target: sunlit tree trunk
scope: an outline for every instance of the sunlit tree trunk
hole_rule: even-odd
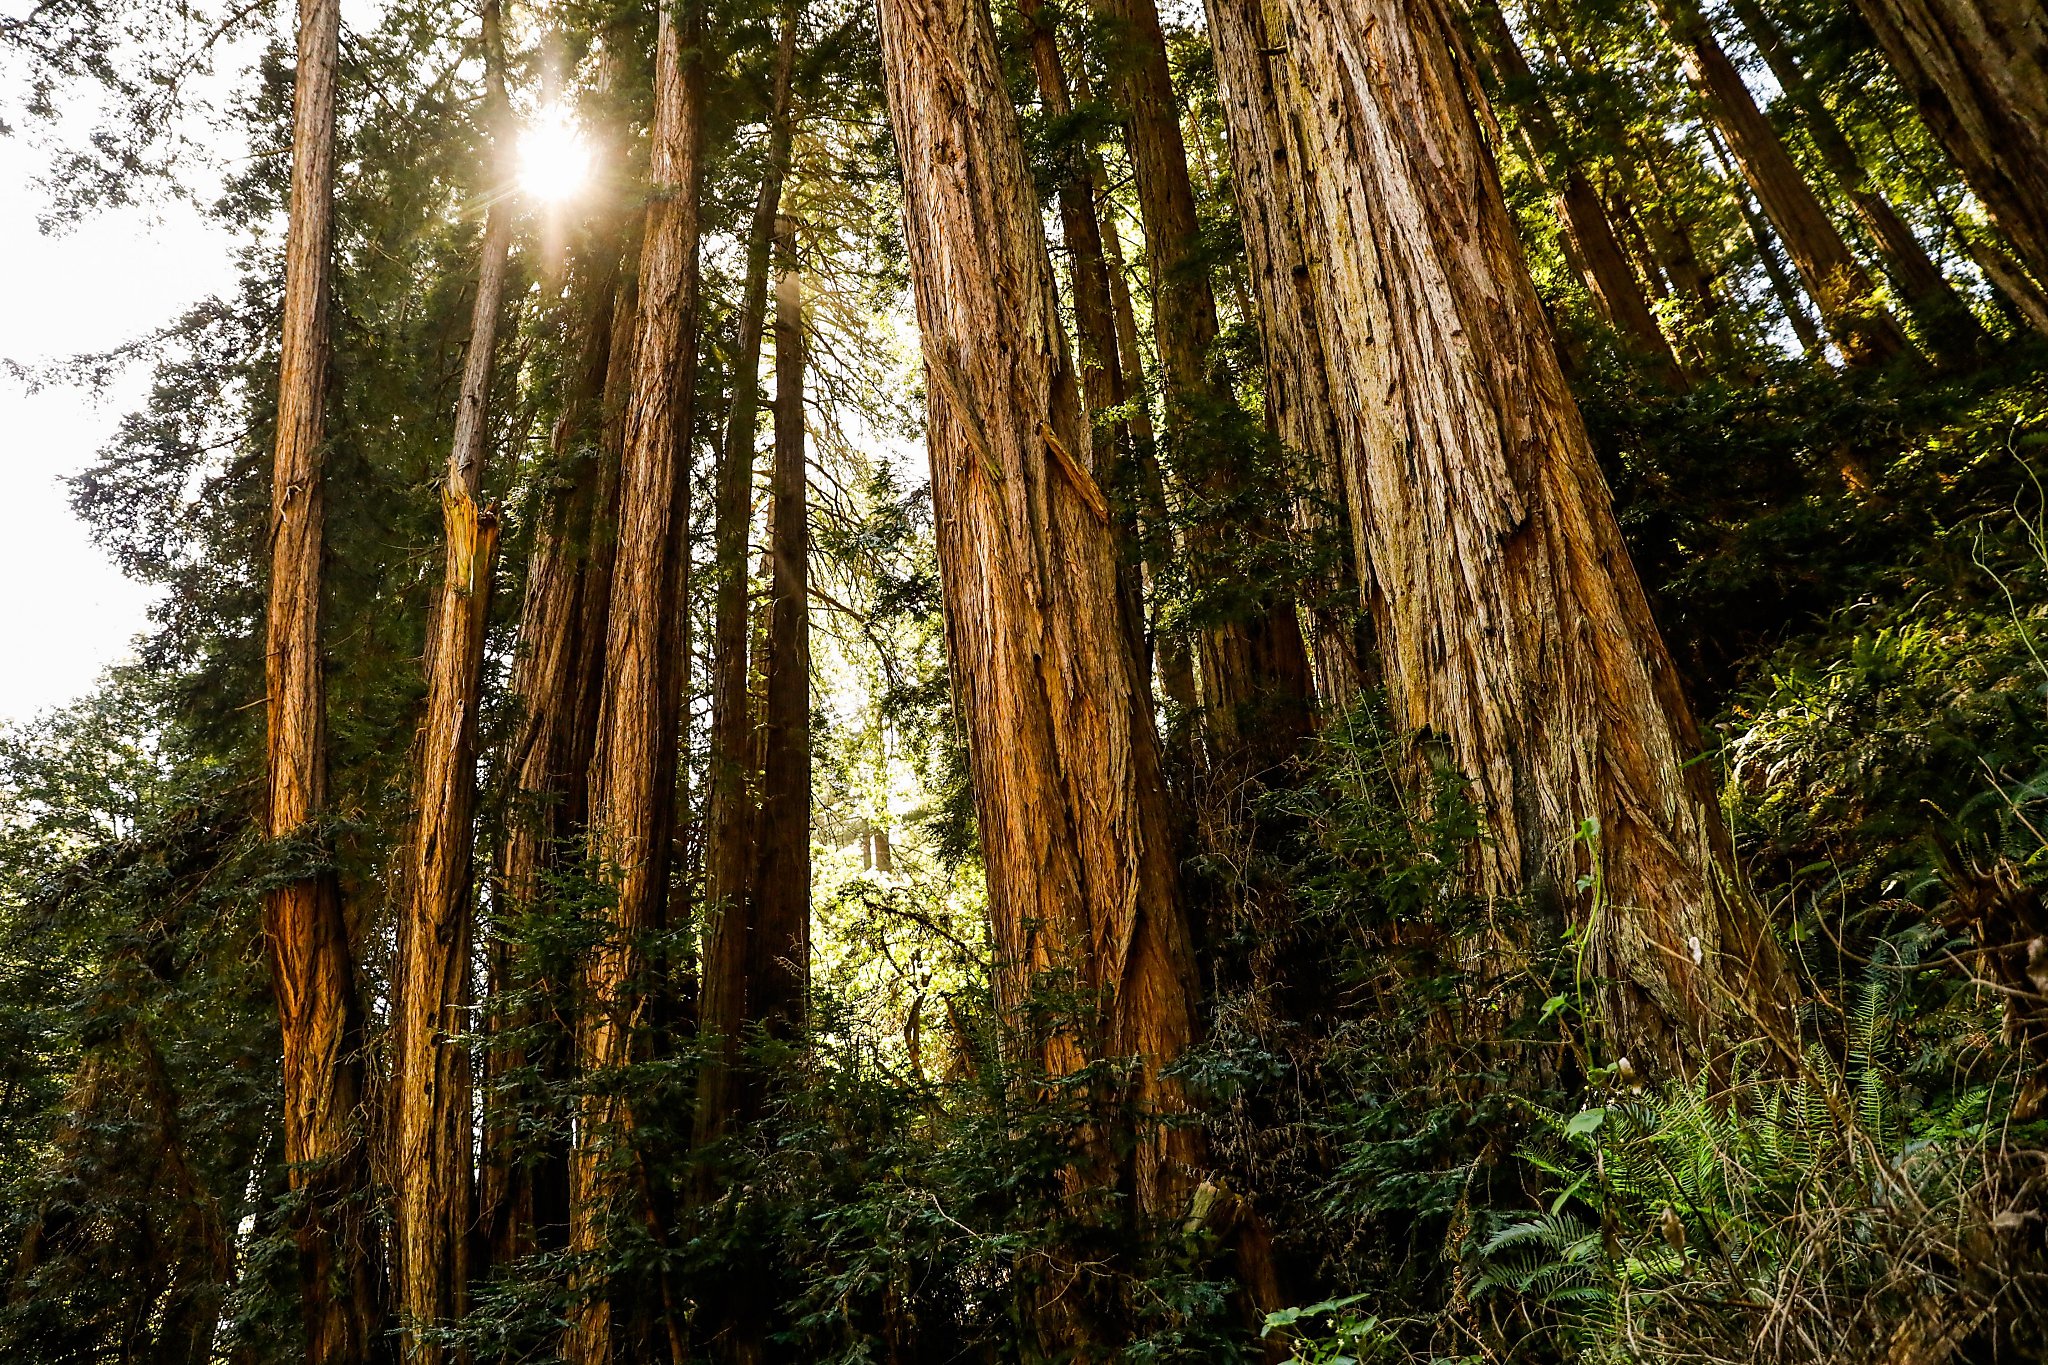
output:
[[[713,650],[713,710],[708,780],[705,910],[706,918],[697,1029],[708,1050],[698,1076],[693,1140],[701,1148],[717,1140],[735,1117],[735,1054],[748,1012],[748,948],[755,916],[759,807],[755,758],[755,715],[749,691],[747,541],[752,518],[760,359],[766,319],[772,249],[792,140],[791,77],[798,42],[795,6],[784,5],[767,133],[767,157],[749,230],[732,398],[718,472],[714,535],[717,577]]]
[[[679,608],[686,536],[688,447],[693,403],[698,282],[701,111],[700,14],[693,6],[680,15],[664,5],[657,30],[650,173],[652,188],[641,249],[636,337],[621,456],[618,543],[611,586],[602,699],[589,789],[589,845],[593,863],[612,894],[602,938],[587,951],[575,1048],[584,1086],[571,1165],[571,1256],[598,1256],[627,1191],[625,1168],[633,1120],[615,1084],[645,1014],[644,937],[663,923],[668,894],[679,712],[687,658]],[[564,1355],[572,1365],[603,1365],[610,1356],[612,1332],[606,1285],[587,1269],[579,1274]]]
[[[1687,72],[1713,120],[1726,137],[1736,161],[1782,240],[1847,363],[1854,365],[1883,363],[1910,353],[1910,345],[1875,293],[1875,284],[1854,256],[1717,40],[1695,0],[1654,0],[1657,12],[1677,48]]]
[[[405,898],[398,926],[392,1002],[396,1275],[403,1345],[408,1360],[433,1365],[445,1355],[435,1335],[466,1312],[471,1195],[470,1059],[463,1041],[470,996],[476,721],[491,584],[499,533],[497,510],[481,503],[481,482],[488,453],[489,399],[511,233],[510,205],[496,198],[486,213],[474,307],[442,499],[444,518],[444,575],[428,622],[426,705],[417,747],[416,822],[406,867]],[[487,86],[485,117],[500,142],[510,133],[498,0],[483,0],[482,31]]]
[[[1266,415],[1280,439],[1304,460],[1313,496],[1300,501],[1294,515],[1304,536],[1334,543],[1344,557],[1354,552],[1339,448],[1340,428],[1331,402],[1318,304],[1317,268],[1306,249],[1304,223],[1311,212],[1271,58],[1272,44],[1261,0],[1208,0],[1207,13],[1225,119],[1236,204],[1246,246],[1246,263],[1266,368]],[[1363,685],[1365,668],[1359,657],[1355,631],[1339,614],[1311,610],[1311,644],[1319,697],[1335,711],[1349,708]]]
[[[265,831],[281,860],[278,881],[265,893],[265,934],[281,1024],[285,1150],[294,1200],[293,1231],[299,1258],[309,1361],[317,1365],[367,1359],[380,1332],[380,1286],[368,1214],[368,1166],[362,1115],[362,1018],[355,963],[337,883],[326,863],[321,823],[326,814],[325,694],[321,639],[321,594],[324,521],[322,451],[329,358],[329,275],[332,253],[336,75],[339,43],[338,0],[300,0],[294,85],[292,164],[271,509],[266,662],[267,723]]]
[[[1933,133],[1954,159],[1964,179],[2013,243],[2037,282],[2048,283],[2048,39],[2048,5],[2041,0],[1858,0],[1858,7],[1874,31],[1891,64]]]
[[[1976,354],[1988,339],[1971,310],[1891,203],[1871,181],[1858,154],[1819,92],[1811,86],[1786,40],[1760,0],[1731,0],[1731,8],[1799,114],[1818,154],[1876,244],[1903,298],[1937,353],[1947,360],[1964,360]]]
[[[1116,605],[1115,559],[1106,498],[1082,461],[1086,442],[1076,375],[1068,359],[1042,227],[988,16],[978,0],[882,0],[881,27],[887,100],[904,170],[906,235],[928,379],[928,433],[953,685],[971,759],[999,968],[999,997],[1011,1022],[1030,1030],[1025,1007],[1035,988],[1064,976],[1082,995],[1088,1018],[1053,1023],[1035,1042],[1045,1068],[1060,1076],[1098,1057],[1138,1057],[1131,1099],[1140,1113],[1168,1118],[1186,1109],[1178,1082],[1162,1071],[1191,1041],[1195,976],[1167,826],[1154,736]],[[1184,1211],[1201,1150],[1194,1129],[1145,1120],[1134,1133],[1108,1108],[1073,1173],[1078,1186],[1124,1183],[1144,1217],[1173,1217]]]
[[[1289,0],[1288,51],[1300,84],[1298,112],[1314,163],[1336,325],[1328,336],[1339,413],[1355,424],[1379,640],[1396,723],[1415,743],[1416,766],[1435,760],[1463,774],[1490,836],[1470,849],[1476,886],[1488,896],[1527,896],[1563,910],[1586,937],[1581,981],[1624,1046],[1673,1059],[1700,1043],[1764,1032],[1789,1039],[1789,980],[1755,906],[1742,892],[1689,711],[1624,546],[1584,428],[1563,377],[1491,161],[1448,51],[1449,19],[1435,0]]]
[[[1757,257],[1783,314],[1808,358],[1822,361],[1827,353],[1824,336],[1806,309],[1807,292],[1803,291],[1778,248],[1780,240],[1767,216],[1757,205],[1749,186],[1733,165],[1725,146],[1710,128],[1706,137],[1755,249]]]

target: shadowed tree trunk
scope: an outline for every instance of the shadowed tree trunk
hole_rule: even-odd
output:
[[[1246,491],[1247,432],[1233,429],[1236,401],[1210,359],[1219,328],[1211,277],[1200,252],[1199,223],[1163,34],[1154,0],[1095,0],[1095,9],[1112,26],[1117,93],[1126,113],[1126,132],[1153,286],[1154,333],[1159,357],[1171,467],[1191,496],[1228,508]],[[1197,634],[1204,721],[1212,747],[1225,754],[1256,738],[1260,749],[1283,753],[1307,726],[1310,673],[1291,592],[1256,586],[1247,599],[1223,602]],[[1278,527],[1247,525],[1240,510],[1234,525],[1220,525],[1215,515],[1197,516],[1187,538],[1196,589],[1213,595],[1241,576],[1217,563],[1249,536],[1282,535]],[[1291,510],[1275,507],[1258,512],[1284,519]]]
[[[1965,180],[2015,246],[2037,282],[2048,283],[2048,38],[2048,5],[2041,0],[1858,0],[1858,6],[1932,132],[1954,159]]]
[[[747,538],[752,517],[760,358],[767,306],[771,254],[792,139],[791,76],[797,48],[797,11],[786,3],[781,20],[774,91],[767,127],[767,157],[748,236],[733,395],[719,468],[714,533],[717,573],[713,660],[713,712],[708,777],[705,913],[707,918],[698,1017],[698,1035],[710,1048],[698,1077],[693,1140],[700,1149],[716,1141],[736,1119],[735,1055],[748,1014],[748,946],[755,918],[759,808],[756,782],[754,710],[749,701]]]
[[[1652,0],[1709,115],[1725,135],[1737,163],[1790,254],[1829,331],[1850,365],[1881,364],[1910,353],[1910,344],[1875,295],[1875,285],[1850,250],[1726,54],[1694,0]]]
[[[369,1170],[362,1123],[362,1017],[356,970],[338,885],[327,864],[321,825],[326,813],[325,695],[321,639],[321,590],[324,523],[322,452],[329,357],[329,285],[333,232],[335,92],[339,41],[338,0],[300,0],[294,85],[292,165],[272,492],[266,662],[267,721],[265,830],[280,858],[279,880],[265,894],[264,927],[281,1024],[285,1153],[289,1165],[309,1361],[315,1365],[366,1360],[380,1332],[380,1285],[367,1206]]]
[[[1415,739],[1417,768],[1432,757],[1464,774],[1491,836],[1471,847],[1473,880],[1489,896],[1527,895],[1563,909],[1587,936],[1583,978],[1623,1046],[1674,1060],[1694,1045],[1764,1032],[1790,1041],[1790,983],[1755,906],[1740,890],[1708,773],[1692,763],[1699,739],[1615,522],[1608,493],[1561,371],[1489,156],[1448,50],[1449,19],[1435,0],[1289,0],[1288,52],[1297,72],[1304,139],[1314,157],[1336,325],[1328,336],[1340,414],[1355,424],[1377,624],[1395,722]]]
[[[1583,280],[1597,307],[1629,348],[1643,356],[1664,383],[1681,390],[1689,385],[1615,233],[1599,194],[1567,150],[1565,140],[1508,25],[1498,9],[1482,3],[1471,11],[1479,29],[1478,51],[1493,65],[1496,81],[1515,114],[1515,134],[1529,163],[1550,189]]]
[[[601,218],[584,277],[590,302],[578,368],[550,439],[554,485],[542,510],[529,562],[511,690],[522,710],[505,766],[511,779],[494,909],[501,916],[521,916],[546,904],[548,876],[574,858],[574,844],[584,825],[586,786],[601,686],[615,528],[624,390],[629,381],[635,322],[635,279],[622,262],[623,221]],[[478,1225],[489,1265],[498,1266],[542,1248],[549,1233],[559,1238],[567,1220],[567,1149],[552,1124],[521,1132],[520,1104],[547,1104],[545,1094],[512,1095],[507,1088],[530,1066],[551,1080],[565,1077],[567,1059],[559,1040],[542,1040],[531,1049],[521,1035],[558,1020],[561,982],[545,979],[524,948],[503,936],[502,925],[490,957],[493,997],[522,996],[516,1010],[488,1019],[486,1135]]]
[[[1726,148],[1711,128],[1706,135],[1730,194],[1747,229],[1758,258],[1782,312],[1808,358],[1823,360],[1827,352],[1822,332],[1805,309],[1807,293],[1803,292],[1779,251],[1779,240],[1765,214],[1758,208],[1749,187],[1730,160]]]
[[[1069,1075],[1095,1057],[1138,1057],[1128,1097],[1103,1097],[1070,1177],[1077,1194],[1122,1185],[1147,1220],[1184,1213],[1202,1152],[1194,1129],[1157,1122],[1186,1110],[1179,1083],[1161,1070],[1191,1042],[1195,977],[1171,848],[1152,725],[1116,605],[1115,560],[1107,501],[1079,455],[1087,446],[1076,375],[1069,361],[1036,201],[987,14],[978,0],[882,0],[881,31],[887,101],[905,172],[905,228],[928,380],[928,432],[953,689],[970,752],[1004,1011],[1050,1074]],[[1058,982],[1079,993],[1082,1010],[1033,1032],[1027,1007],[1036,990]],[[1117,1100],[1152,1118],[1130,1131]]]
[[[1295,522],[1305,538],[1336,544],[1341,559],[1357,553],[1346,511],[1339,424],[1331,404],[1314,266],[1306,252],[1304,224],[1311,213],[1271,59],[1272,44],[1260,0],[1208,0],[1207,15],[1216,55],[1237,208],[1246,246],[1246,263],[1266,368],[1266,415],[1279,439],[1304,460],[1313,496],[1298,501]],[[1332,710],[1348,710],[1362,688],[1365,672],[1349,622],[1320,602],[1309,614],[1318,695]],[[1355,576],[1355,564],[1342,563],[1346,577]]]
[[[499,531],[496,509],[479,503],[487,454],[489,400],[511,232],[510,207],[494,182],[481,244],[476,296],[442,501],[445,545],[444,575],[428,624],[426,705],[417,748],[416,823],[406,870],[406,899],[398,927],[393,986],[395,1149],[393,1173],[397,1286],[406,1359],[433,1365],[445,1354],[432,1333],[460,1320],[466,1311],[471,1193],[470,1061],[462,1042],[469,996],[476,720],[485,632]],[[494,181],[509,169],[501,149],[510,128],[498,0],[483,0],[482,31],[487,87],[484,116],[500,149]]]
[[[700,12],[692,5],[680,15],[664,5],[657,29],[649,203],[641,249],[636,337],[621,453],[618,543],[611,585],[602,698],[589,786],[589,843],[592,861],[613,894],[601,939],[589,949],[584,966],[575,1051],[584,1086],[571,1165],[571,1256],[598,1256],[626,1195],[632,1118],[616,1082],[645,1014],[643,937],[663,923],[668,893],[679,711],[687,662],[680,604],[687,516],[687,467],[696,362],[701,117]],[[571,1365],[604,1365],[611,1353],[611,1314],[605,1283],[579,1268],[564,1353]]]
[[[774,461],[769,535],[772,573],[763,719],[761,831],[757,914],[749,952],[747,1023],[761,1025],[770,1038],[790,1043],[800,1039],[806,1014],[810,953],[811,869],[810,846],[811,775],[808,586],[808,512],[805,425],[805,347],[802,296],[792,226],[785,220],[779,243],[775,348],[776,381]]]
[[[1125,378],[1107,257],[1096,207],[1099,180],[1087,148],[1071,144],[1062,149],[1056,190],[1063,237],[1070,263],[1074,317],[1085,414],[1089,423],[1091,467],[1110,496],[1117,541],[1121,611],[1138,660],[1149,659],[1144,602],[1144,562],[1137,509],[1143,496],[1131,422],[1104,420],[1101,415],[1129,401],[1133,391]],[[1020,0],[1017,11],[1026,26],[1034,75],[1044,110],[1054,121],[1071,119],[1073,108],[1054,15],[1038,0]]]
[[[1879,249],[1901,295],[1939,356],[1948,361],[1966,360],[1978,353],[1988,340],[1975,315],[1889,201],[1870,180],[1863,163],[1819,92],[1808,82],[1789,45],[1760,0],[1732,0],[1730,6],[1788,98],[1798,110],[1820,156]]]

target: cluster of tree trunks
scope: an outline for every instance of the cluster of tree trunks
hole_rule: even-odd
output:
[[[1793,1046],[1791,977],[1735,869],[1688,707],[1627,553],[1517,240],[1479,117],[1474,53],[1517,106],[1520,146],[1555,198],[1571,258],[1606,320],[1674,388],[1690,382],[1652,304],[1668,288],[1714,304],[1683,240],[1586,176],[1500,14],[1482,11],[1471,47],[1444,0],[1207,0],[1272,430],[1308,470],[1312,495],[1274,515],[1341,541],[1419,792],[1434,774],[1459,774],[1489,832],[1468,851],[1472,887],[1575,926],[1582,982],[1620,1046],[1674,1065],[1748,1036]],[[472,1246],[497,1261],[559,1243],[580,1266],[565,1357],[594,1365],[614,1355],[609,1293],[595,1265],[614,1219],[655,1214],[632,1194],[632,1114],[619,1081],[664,993],[642,944],[671,922],[680,708],[687,689],[688,478],[696,373],[704,87],[698,6],[658,16],[648,196],[635,257],[628,213],[612,211],[576,270],[583,343],[551,441],[557,484],[540,513],[522,610],[496,899],[506,917],[544,901],[551,873],[586,866],[604,890],[602,933],[573,982],[539,980],[508,937],[491,944],[492,990],[523,1002],[493,1028],[511,1033],[569,1002],[571,1047],[546,1059],[494,1047],[489,1065],[581,1079],[573,1142],[527,1160],[502,1095],[487,1104],[481,1188],[473,1193],[468,1054],[478,705],[498,525],[483,496],[492,374],[512,231],[505,205],[488,211],[443,500],[446,555],[429,622],[415,830],[405,862],[392,1009],[395,1303],[410,1358],[441,1359],[434,1332],[464,1315]],[[904,175],[904,222],[927,377],[928,438],[954,702],[968,741],[1004,1013],[1020,1029],[1020,1064],[1057,1079],[1104,1058],[1137,1058],[1124,1094],[1095,1093],[1072,1189],[1128,1188],[1141,1219],[1180,1220],[1204,1172],[1205,1148],[1170,1064],[1195,1040],[1197,975],[1155,723],[1142,571],[1171,548],[1122,251],[1093,152],[1069,148],[1056,186],[1080,347],[1070,350],[1022,135],[985,0],[881,0],[882,77]],[[748,236],[734,388],[715,477],[713,699],[700,1033],[717,1042],[700,1079],[695,1140],[706,1151],[759,1108],[738,1044],[801,1037],[809,962],[810,734],[804,316],[793,225],[781,211],[790,165],[799,10],[784,5],[762,179]],[[322,475],[339,18],[335,0],[301,0],[270,547],[266,825],[280,862],[264,911],[283,1038],[285,1132],[311,1360],[365,1360],[384,1336],[382,1270],[370,1213],[362,1008],[346,914],[323,852]],[[1240,495],[1242,413],[1213,348],[1220,332],[1164,39],[1153,0],[1101,0],[1145,240],[1167,436],[1187,497]],[[1891,61],[2028,268],[2048,279],[2048,26],[2037,0],[1861,0]],[[1755,199],[1767,265],[1774,230],[1847,361],[1885,363],[1913,349],[1692,0],[1655,0],[1701,99]],[[1292,588],[1266,586],[1200,630],[1200,689],[1212,757],[1264,743],[1298,741],[1314,698],[1348,705],[1368,670],[1349,629],[1314,616],[1306,643]],[[1974,353],[1983,329],[1864,168],[1757,0],[1734,5],[1937,352]],[[750,662],[747,572],[760,366],[773,274],[775,386],[764,637]],[[1086,90],[1040,0],[1021,4],[1042,103],[1060,118]],[[489,121],[509,129],[497,0],[483,3]],[[1183,549],[1215,576],[1225,527],[1195,524]],[[1162,649],[1167,698],[1192,708],[1194,668]]]

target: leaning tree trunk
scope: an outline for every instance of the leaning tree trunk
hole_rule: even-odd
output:
[[[979,0],[882,0],[881,30],[887,100],[905,172],[905,227],[928,379],[928,432],[952,675],[959,714],[967,733],[999,966],[999,998],[1011,1023],[1024,1028],[1034,990],[1059,977],[1084,998],[1086,1019],[1062,1019],[1031,1039],[1041,1064],[1056,1077],[1103,1057],[1138,1057],[1129,1111],[1104,1096],[1092,1144],[1072,1173],[1078,1186],[1125,1185],[1145,1218],[1180,1215],[1198,1168],[1200,1141],[1190,1126],[1160,1122],[1186,1110],[1179,1082],[1163,1070],[1191,1041],[1195,976],[1162,797],[1156,740],[1116,605],[1115,557],[1106,500],[1084,461],[1088,437],[1060,320],[1038,208],[988,15]],[[1118,1133],[1131,1111],[1151,1117]]]
[[[714,531],[716,583],[704,899],[706,921],[698,1012],[698,1037],[709,1050],[698,1073],[692,1143],[701,1149],[720,1139],[735,1117],[737,1051],[748,1012],[748,944],[753,932],[758,812],[754,760],[754,715],[749,690],[747,542],[753,507],[760,357],[766,317],[771,253],[792,140],[790,93],[797,41],[796,6],[784,5],[767,133],[767,157],[749,231],[731,404],[718,470]]]
[[[1127,140],[1153,286],[1153,319],[1165,408],[1170,468],[1192,497],[1243,516],[1235,504],[1262,491],[1245,487],[1243,433],[1230,428],[1236,404],[1227,382],[1213,370],[1211,352],[1220,332],[1212,283],[1200,253],[1198,218],[1165,44],[1154,0],[1094,0],[1096,10],[1116,31],[1117,92],[1125,110]],[[1307,725],[1309,670],[1292,592],[1260,588],[1243,601],[1218,601],[1197,636],[1205,727],[1213,749],[1226,755],[1246,746],[1281,754]],[[1226,562],[1248,534],[1267,537],[1283,534],[1274,526],[1223,525],[1217,513],[1196,516],[1187,541],[1196,589],[1226,599],[1237,566]],[[1260,509],[1258,520],[1285,515],[1280,509]]]
[[[1954,159],[1964,179],[2014,245],[2036,280],[2048,285],[2048,37],[2048,4],[2041,0],[1858,0],[1858,6],[1931,130]]]
[[[761,1025],[768,1037],[788,1043],[800,1039],[806,1015],[810,954],[811,869],[810,846],[811,778],[808,583],[808,491],[806,461],[805,348],[800,276],[796,266],[792,225],[785,219],[781,233],[775,333],[775,437],[769,541],[772,566],[762,734],[762,787],[757,912],[749,947],[747,1023]]]
[[[1731,0],[1731,6],[1744,30],[1799,113],[1821,159],[1875,243],[1902,296],[1938,356],[1948,361],[1965,361],[1979,353],[1988,340],[1974,313],[1885,195],[1871,181],[1860,158],[1827,103],[1807,79],[1787,41],[1760,0]]]
[[[1876,297],[1875,285],[1858,262],[1719,43],[1695,0],[1652,0],[1714,124],[1722,130],[1743,173],[1790,254],[1829,331],[1850,365],[1882,364],[1912,351],[1897,323]]]
[[[1449,55],[1449,19],[1436,0],[1292,0],[1287,48],[1300,85],[1298,112],[1316,169],[1336,326],[1328,337],[1340,412],[1355,425],[1379,637],[1396,722],[1415,739],[1417,767],[1432,759],[1463,773],[1489,835],[1471,848],[1475,885],[1488,896],[1525,896],[1566,910],[1585,936],[1584,978],[1621,1043],[1676,1059],[1696,1044],[1762,1032],[1788,1042],[1790,982],[1756,907],[1740,889],[1708,774],[1694,762],[1699,738],[1623,543],[1587,435],[1556,358],[1493,166]]]
[[[393,980],[395,1149],[391,1177],[394,1191],[397,1282],[403,1349],[408,1361],[436,1365],[445,1355],[438,1335],[466,1313],[471,1212],[471,1088],[464,1013],[469,1003],[476,718],[480,697],[484,640],[499,532],[497,510],[479,501],[488,447],[489,399],[511,233],[510,205],[494,197],[486,215],[473,313],[442,500],[445,544],[444,575],[428,626],[426,704],[418,745],[416,825],[408,858]],[[487,91],[485,114],[501,150],[510,122],[498,0],[483,0],[482,25]]]
[[[1566,150],[1566,142],[1509,27],[1498,9],[1481,3],[1472,11],[1480,31],[1480,50],[1495,69],[1496,80],[1515,113],[1515,133],[1533,170],[1550,191],[1588,291],[1601,313],[1629,347],[1644,357],[1655,374],[1670,387],[1684,390],[1689,384],[1616,235],[1598,191]]]
[[[324,534],[321,450],[329,352],[329,274],[332,252],[336,74],[339,43],[338,0],[300,0],[294,94],[292,169],[270,528],[271,561],[266,626],[266,834],[281,856],[281,879],[266,892],[264,925],[281,1025],[285,1146],[294,1200],[293,1230],[299,1258],[310,1363],[363,1361],[379,1335],[379,1282],[368,1215],[369,1170],[362,1126],[362,1015],[353,954],[337,882],[324,857],[326,789],[324,666],[321,655],[321,568]]]
[[[693,6],[681,18],[665,5],[658,19],[650,175],[652,186],[640,259],[636,337],[621,457],[618,541],[612,577],[602,701],[589,785],[589,845],[593,863],[612,894],[601,939],[586,953],[577,1030],[577,1059],[585,1087],[571,1162],[570,1254],[585,1264],[600,1254],[626,1189],[623,1154],[631,1140],[631,1111],[615,1087],[645,1013],[643,937],[663,923],[668,891],[679,713],[687,657],[679,623],[687,511],[687,465],[694,387],[698,269],[701,106],[700,15]],[[600,1276],[579,1270],[564,1353],[571,1365],[606,1365],[612,1336],[607,1289]]]

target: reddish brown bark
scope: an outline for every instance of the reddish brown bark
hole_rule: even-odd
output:
[[[801,285],[789,223],[780,235],[775,336],[776,391],[774,457],[769,538],[772,567],[762,734],[762,789],[757,911],[749,946],[747,1022],[760,1025],[771,1039],[799,1040],[806,1016],[810,955],[811,868],[810,847],[811,777],[808,588],[808,495],[806,462],[805,355]]]
[[[1877,298],[1874,283],[1852,253],[1717,40],[1695,0],[1654,0],[1655,7],[1712,119],[1726,137],[1736,161],[1781,239],[1845,360],[1852,365],[1881,364],[1912,352],[1894,319]]]
[[[463,1318],[467,1305],[471,1185],[470,1059],[465,1044],[472,923],[476,733],[484,639],[499,531],[497,509],[479,501],[488,448],[489,399],[511,233],[509,205],[495,198],[486,214],[471,327],[442,499],[445,547],[443,578],[428,625],[426,705],[417,746],[416,823],[409,853],[393,980],[395,1247],[402,1347],[409,1360],[435,1365],[445,1354],[435,1334]],[[482,15],[487,120],[499,142],[509,133],[498,0],[483,0]],[[510,168],[500,153],[500,175]]]
[[[1789,981],[1759,914],[1739,886],[1690,715],[1621,538],[1585,431],[1560,369],[1496,176],[1448,48],[1449,19],[1435,0],[1289,0],[1288,52],[1300,88],[1297,110],[1314,163],[1335,322],[1327,334],[1340,412],[1356,429],[1376,622],[1396,724],[1417,740],[1417,764],[1433,750],[1465,776],[1491,836],[1471,849],[1475,884],[1488,895],[1527,895],[1562,907],[1587,937],[1583,982],[1624,1046],[1675,1059],[1695,1044],[1764,1032],[1790,1039]]]
[[[1154,735],[1116,608],[1115,559],[1105,498],[1076,452],[1087,449],[1077,381],[1058,316],[1044,235],[987,13],[977,0],[883,0],[881,22],[886,94],[905,173],[905,225],[928,377],[928,428],[951,667],[960,718],[967,732],[1005,1014],[1020,1027],[1035,989],[1062,979],[1081,994],[1085,1017],[1053,1024],[1034,1044],[1044,1067],[1059,1076],[1097,1057],[1137,1056],[1133,1099],[1144,1114],[1166,1118],[1186,1108],[1178,1083],[1161,1071],[1191,1041],[1195,979],[1163,803]],[[1074,1178],[1081,1183],[1126,1181],[1140,1214],[1158,1219],[1183,1213],[1200,1147],[1194,1130],[1146,1121],[1119,1143],[1106,1125],[1122,1121],[1107,1109]]]
[[[292,170],[272,492],[266,667],[267,720],[265,833],[286,860],[282,877],[266,892],[264,925],[281,1025],[285,1153],[296,1203],[293,1228],[300,1264],[308,1360],[318,1365],[365,1360],[380,1330],[379,1280],[367,1215],[368,1169],[362,1118],[362,1017],[354,957],[336,880],[326,864],[320,827],[326,804],[324,664],[321,655],[321,565],[325,530],[321,457],[330,348],[328,275],[332,256],[335,98],[339,37],[338,0],[300,0],[294,90]]]
[[[1113,58],[1153,288],[1153,317],[1172,469],[1193,497],[1228,508],[1244,490],[1242,433],[1229,430],[1237,406],[1226,379],[1212,369],[1211,350],[1220,332],[1212,281],[1200,254],[1199,222],[1165,44],[1155,0],[1095,0],[1095,9],[1111,26],[1117,42]],[[1310,687],[1308,663],[1291,592],[1260,588],[1243,600],[1219,601],[1197,636],[1204,724],[1213,749],[1227,754],[1256,739],[1259,748],[1281,753],[1306,728]],[[1232,540],[1282,534],[1275,525],[1219,524],[1219,516],[1197,516],[1188,541],[1196,587],[1212,597],[1234,584],[1236,565],[1224,565]],[[1291,508],[1272,508],[1257,519],[1288,518]]]
[[[589,845],[593,863],[613,894],[602,936],[585,959],[575,1048],[584,1086],[571,1165],[570,1254],[581,1259],[597,1256],[626,1195],[632,1116],[615,1085],[646,1012],[643,937],[663,923],[668,898],[679,712],[687,657],[680,608],[686,539],[688,445],[692,422],[698,277],[701,113],[700,12],[692,6],[681,15],[664,6],[657,29],[649,203],[641,251],[636,335],[621,454],[618,541],[611,586],[602,699],[589,784]],[[602,1279],[579,1271],[564,1353],[571,1365],[604,1365],[611,1351],[611,1309]]]

